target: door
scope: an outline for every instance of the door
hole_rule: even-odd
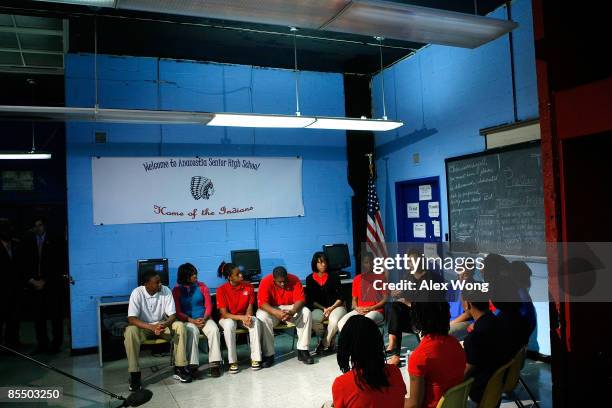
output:
[[[397,238],[398,242],[441,242],[441,232],[442,234],[440,199],[439,177],[425,178],[396,182],[396,205],[397,227]]]

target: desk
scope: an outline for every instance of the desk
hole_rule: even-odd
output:
[[[103,367],[103,345],[104,347],[103,335],[106,331],[103,325],[103,321],[102,316],[108,313],[115,312],[113,313],[119,314],[124,310],[125,315],[127,316],[127,311],[129,303],[129,295],[122,295],[120,296],[102,296],[97,299],[97,315],[98,345],[99,363],[100,367]]]
[[[122,315],[127,317],[127,313],[130,295],[122,295],[118,296],[102,296],[97,299],[97,319],[98,341],[99,366],[103,368],[104,346],[106,342],[107,350],[111,344],[110,341],[110,334],[104,325],[103,316],[114,315]],[[347,305],[351,305],[350,289],[353,279],[349,278],[347,279],[342,279],[341,284],[343,287],[343,294],[346,298],[343,300],[348,301]],[[211,289],[211,297],[216,296],[216,288]],[[349,286],[348,293],[348,297],[346,294],[347,285]],[[255,287],[255,292],[258,293],[258,287]]]

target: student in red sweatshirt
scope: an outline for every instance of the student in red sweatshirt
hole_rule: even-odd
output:
[[[448,334],[450,311],[448,302],[415,302],[411,308],[411,321],[416,332],[420,333],[421,339],[420,343],[410,355],[408,365],[408,371],[410,378],[410,397],[407,401],[405,408],[435,408],[441,398],[448,389],[463,382],[466,359],[465,352],[456,338]]]
[[[385,358],[383,338],[376,324],[370,319],[362,315],[354,315],[348,319],[339,337],[337,359],[339,367],[344,374],[336,378],[332,386],[333,408],[404,408],[406,387],[399,368],[385,363]]]

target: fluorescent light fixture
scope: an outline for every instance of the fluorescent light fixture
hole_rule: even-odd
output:
[[[206,125],[211,126],[251,127],[276,128],[305,128],[316,120],[314,117],[307,117],[287,115],[273,115],[251,114],[221,113],[214,113],[212,119]]]
[[[71,4],[84,6],[95,7],[110,7],[114,8],[115,6],[116,0],[35,0],[37,1],[57,3]]]
[[[339,15],[323,28],[323,30],[379,36],[400,40],[469,48],[474,48],[493,40],[515,29],[519,25],[511,21],[494,18],[462,13],[395,2],[367,0],[353,0]]]
[[[32,160],[51,159],[52,157],[51,153],[43,152],[30,151],[30,152],[0,152],[0,160]]]
[[[386,131],[395,129],[402,126],[403,122],[378,119],[339,118],[321,117],[316,117],[316,121],[308,126],[308,128],[325,129],[348,130],[379,131]]]
[[[0,105],[0,117],[6,120],[31,121],[56,121],[99,122],[145,124],[188,124],[216,126],[274,128],[299,128],[345,130],[386,131],[395,129],[403,125],[403,122],[380,119],[305,116],[289,115],[226,113],[148,110],[60,107],[32,106],[14,106]]]

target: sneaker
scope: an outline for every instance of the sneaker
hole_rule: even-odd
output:
[[[238,364],[234,363],[232,363],[231,365],[230,363],[229,371],[231,374],[235,374],[239,372]]]
[[[313,358],[307,350],[298,350],[298,360],[303,362],[305,364],[309,365],[314,363],[314,359]]]
[[[129,387],[129,391],[131,392],[135,392],[141,390],[142,386],[141,381],[141,373],[139,372],[130,372]]]
[[[274,360],[274,355],[270,356],[264,357],[264,362],[263,360],[262,367],[264,368],[268,368],[274,365],[275,359]]]
[[[221,371],[220,366],[216,365],[210,367],[210,376],[216,378],[221,376]]]
[[[254,371],[260,370],[262,367],[262,366],[259,361],[251,361],[251,369]]]
[[[181,382],[185,383],[189,383],[193,380],[187,367],[175,367],[173,378],[180,381]]]

